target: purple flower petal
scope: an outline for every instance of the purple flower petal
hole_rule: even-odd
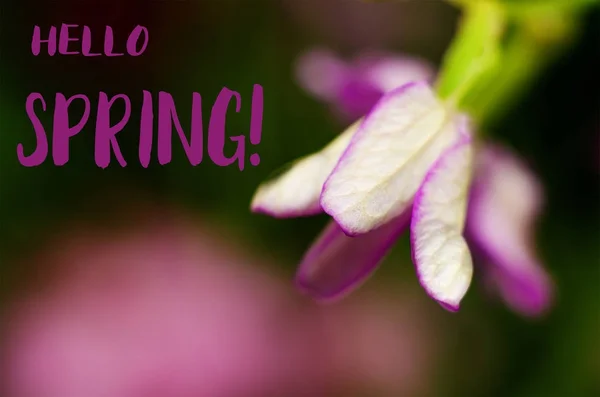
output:
[[[382,95],[408,83],[416,81],[432,81],[434,74],[434,68],[427,62],[418,58],[377,52],[367,52],[357,56],[354,60],[346,62],[327,50],[321,49],[315,49],[301,56],[297,62],[296,71],[296,77],[299,83],[305,90],[321,100],[330,104],[336,113],[344,119],[355,120],[363,116],[370,111]]]
[[[356,119],[368,113],[384,94],[379,88],[366,79],[361,75],[355,74],[355,77],[348,77],[340,89],[337,96],[334,100],[334,110],[338,113],[345,119]]]
[[[485,274],[505,301],[515,310],[527,316],[536,316],[546,311],[552,302],[553,288],[552,283],[536,256],[534,248],[533,229],[543,203],[543,193],[540,183],[528,167],[508,150],[498,146],[483,147],[477,157],[478,168],[470,198],[467,229],[468,236],[489,265]]]
[[[411,211],[407,212],[389,223],[369,233],[356,237],[348,237],[335,221],[331,221],[307,252],[301,263],[296,276],[296,283],[298,288],[319,300],[330,300],[342,297],[356,288],[370,276],[385,256],[396,240],[408,226]]]
[[[429,295],[450,311],[456,311],[471,282],[473,269],[470,251],[462,235],[466,215],[468,192],[471,177],[472,163],[472,144],[469,136],[464,136],[455,146],[447,150],[430,170],[415,198],[411,226],[411,243],[413,259],[421,285],[425,288]]]
[[[417,81],[431,81],[434,75],[434,68],[426,62],[417,58],[407,57],[373,52],[360,54],[353,62],[349,64],[349,69],[339,91],[336,104],[337,110],[348,117],[355,119],[368,113],[384,94],[409,83]]]
[[[484,272],[487,284],[491,286],[492,291],[498,293],[509,307],[527,317],[537,317],[547,312],[551,305],[553,294],[553,285],[549,276],[539,264],[534,262],[514,263],[510,268],[498,266],[488,262]]]

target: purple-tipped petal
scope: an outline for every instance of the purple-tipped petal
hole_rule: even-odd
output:
[[[523,162],[506,149],[498,146],[488,146],[481,149],[477,157],[478,167],[470,199],[467,230],[469,238],[489,265],[484,274],[502,297],[513,309],[527,316],[535,316],[544,313],[552,303],[553,287],[551,280],[539,262],[534,249],[533,227],[543,204],[543,192],[540,184],[536,177]]]
[[[300,265],[296,277],[296,284],[300,289],[318,300],[326,301],[342,297],[356,288],[370,276],[388,252],[402,232],[406,230],[409,224],[410,211],[376,230],[358,237],[348,237],[335,221],[331,221],[307,252]]]
[[[322,212],[319,201],[323,185],[326,179],[331,172],[359,126],[358,121],[337,137],[321,151],[305,157],[295,162],[290,169],[281,175],[260,185],[251,201],[251,210],[256,213],[260,213],[279,218],[286,218],[316,215]]]
[[[380,99],[384,93],[381,89],[367,80],[362,75],[356,74],[346,79],[341,87],[333,105],[335,111],[342,117],[346,119],[356,119],[368,113]]]
[[[385,95],[364,120],[331,174],[325,183],[321,197],[321,205],[325,212],[332,216],[348,235],[358,235],[376,229],[404,212],[409,206],[427,171],[440,155],[455,142],[459,132],[455,118],[435,94],[426,82],[409,83]]]
[[[348,71],[339,91],[336,103],[338,112],[355,119],[368,113],[383,95],[397,88],[412,82],[421,81],[432,81],[434,74],[434,68],[426,62],[417,58],[399,56],[374,52],[361,54],[349,66]]]
[[[400,56],[388,53],[370,52],[361,54],[354,59],[347,62],[339,58],[333,52],[323,49],[315,49],[306,53],[298,59],[296,67],[296,78],[301,87],[320,100],[326,102],[332,106],[335,113],[339,114],[343,119],[355,120],[367,114],[384,94],[411,82],[420,81],[433,81],[434,67],[427,62],[416,57]]]
[[[460,302],[466,293],[471,282],[473,269],[470,251],[462,235],[466,215],[467,201],[472,169],[472,145],[470,137],[466,136],[453,147],[447,150],[430,170],[415,198],[411,226],[411,239],[412,255],[420,282],[429,295],[449,311],[458,311]]]
[[[522,263],[514,264],[513,268],[502,267],[488,262],[484,272],[487,283],[491,286],[492,290],[499,294],[507,305],[516,312],[528,317],[537,317],[547,312],[551,305],[553,296],[553,284],[549,276],[538,263]]]

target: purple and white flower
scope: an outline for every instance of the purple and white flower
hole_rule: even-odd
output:
[[[420,282],[430,296],[448,310],[456,311],[470,284],[473,273],[472,257],[466,238],[488,266],[482,270],[509,305],[527,315],[538,315],[550,304],[551,282],[539,264],[532,246],[532,227],[541,205],[541,190],[535,177],[504,148],[483,146],[474,139],[468,117],[439,99],[423,76],[431,76],[428,66],[410,76],[400,59],[396,62],[400,84],[394,88],[375,85],[373,77],[383,64],[390,65],[390,57],[381,58],[381,65],[374,61],[362,68],[348,67],[331,55],[314,57],[311,62],[300,63],[301,67],[312,69],[300,81],[312,92],[350,114],[371,98],[344,94],[350,87],[362,84],[380,92],[368,114],[350,127],[321,151],[301,159],[285,174],[260,186],[252,202],[252,210],[281,218],[312,215],[325,211],[333,219],[302,260],[296,279],[297,285],[318,299],[327,300],[340,297],[359,285],[373,272],[397,239],[405,230],[410,229],[412,255]],[[307,85],[311,74],[330,85]],[[349,106],[353,98],[358,98],[359,106]]]

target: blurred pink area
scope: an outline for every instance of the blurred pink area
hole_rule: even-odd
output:
[[[358,294],[327,308],[323,314],[323,323],[329,340],[328,347],[334,356],[332,376],[336,384],[357,387],[363,382],[371,387],[369,395],[390,397],[397,396],[421,396],[432,395],[435,358],[440,346],[437,333],[433,324],[420,312],[422,308],[407,294],[396,294],[386,295],[372,293]]]
[[[321,307],[297,296],[290,281],[276,277],[271,265],[255,259],[210,227],[199,228],[176,218],[148,214],[145,222],[132,222],[136,227],[118,231],[103,231],[80,227],[65,234],[37,256],[36,264],[51,273],[42,284],[14,301],[3,324],[6,353],[2,374],[6,397],[49,397],[328,396],[341,391],[359,389],[385,396],[422,395],[428,390],[437,350],[435,326],[408,295],[360,294],[337,305]]]

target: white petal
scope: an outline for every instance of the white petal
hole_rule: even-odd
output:
[[[275,179],[262,184],[254,195],[250,208],[255,212],[264,213],[276,217],[282,218],[316,214],[322,211],[319,201],[324,182],[335,166],[341,155],[348,145],[352,137],[360,125],[360,121],[358,121],[341,134],[322,150],[299,160],[286,172]]]
[[[456,311],[471,282],[473,270],[472,259],[469,249],[462,235],[466,218],[467,200],[472,168],[472,147],[470,139],[464,139],[454,147],[448,150],[429,171],[426,178],[415,199],[411,224],[411,243],[413,256],[420,282],[430,295],[448,309]]]
[[[321,207],[332,216],[348,235],[362,234],[375,229],[404,212],[409,206],[427,171],[444,150],[451,146],[458,134],[456,124],[446,108],[436,97],[427,83],[419,82],[408,84],[385,95],[365,119],[332,173],[326,181],[321,198]]]

